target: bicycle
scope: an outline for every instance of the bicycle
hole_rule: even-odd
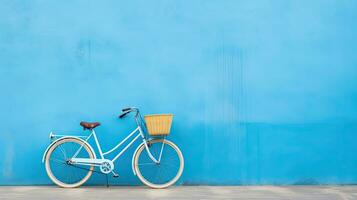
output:
[[[99,167],[100,173],[107,174],[112,173],[114,177],[119,177],[114,171],[115,167],[114,163],[139,137],[142,141],[135,150],[132,157],[132,170],[142,183],[152,188],[165,188],[171,186],[179,179],[182,174],[184,166],[184,159],[180,149],[172,142],[166,139],[166,137],[170,131],[172,115],[164,115],[150,116],[154,119],[164,119],[164,122],[155,122],[150,124],[150,129],[146,124],[140,113],[138,108],[132,107],[122,109],[119,119],[134,111],[137,128],[134,130],[115,146],[107,152],[103,152],[94,129],[101,124],[98,122],[90,123],[85,121],[80,123],[84,130],[89,130],[90,134],[86,136],[58,135],[51,132],[50,137],[53,141],[46,149],[43,156],[42,161],[45,165],[47,174],[52,181],[57,185],[61,187],[68,188],[78,187],[85,183],[91,176],[95,167]],[[135,134],[137,135],[112,159],[104,158],[109,154],[116,150]],[[93,136],[100,157],[98,159],[94,149],[87,141]],[[166,130],[158,130],[159,123],[166,124]],[[150,134],[145,134],[144,127]]]

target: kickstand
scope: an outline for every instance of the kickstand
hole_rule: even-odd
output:
[[[106,178],[106,184],[107,188],[109,188],[108,175],[109,174],[105,174]]]

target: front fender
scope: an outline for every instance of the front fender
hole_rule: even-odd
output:
[[[94,154],[94,158],[96,158],[96,156],[95,152],[89,143],[82,139],[78,137],[74,136],[65,136],[60,138],[59,138],[52,142],[46,149],[43,155],[42,159],[42,163],[44,163],[46,156],[47,153],[50,148],[57,142],[64,139],[70,138],[77,139],[81,141],[87,145],[88,145],[90,149],[93,153]]]

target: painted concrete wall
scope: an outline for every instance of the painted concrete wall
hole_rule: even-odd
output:
[[[240,1],[177,1],[173,0],[153,1],[5,1],[0,3],[0,153],[0,184],[50,184],[40,158],[49,142],[48,133],[52,130],[76,134],[84,134],[79,125],[80,120],[99,121],[103,123],[97,130],[104,149],[108,149],[135,125],[130,118],[121,121],[117,117],[122,107],[132,105],[140,107],[143,113],[171,112],[175,115],[171,139],[181,147],[187,163],[180,184],[324,184],[357,183],[357,25],[357,2],[352,0]],[[132,175],[130,165],[132,150],[116,163],[121,178],[117,180],[111,179],[112,184],[138,184],[137,178]],[[92,184],[105,183],[104,176],[95,175],[91,180]]]

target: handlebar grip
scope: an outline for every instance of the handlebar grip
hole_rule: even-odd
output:
[[[126,107],[128,108],[123,108],[122,111],[123,112],[127,111],[131,109],[130,107]]]
[[[129,113],[131,112],[128,110],[124,112],[118,117],[121,118],[122,118]]]

